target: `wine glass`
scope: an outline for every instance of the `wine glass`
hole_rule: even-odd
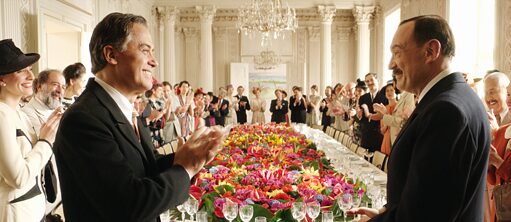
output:
[[[305,205],[302,203],[304,202],[296,202],[292,204],[292,206],[291,210],[293,218],[299,221],[303,220],[305,217],[306,212],[305,211]]]
[[[170,220],[170,214],[169,210],[167,210],[163,212],[160,215],[160,220],[163,222],[169,222]]]
[[[333,217],[333,212],[331,211],[326,211],[322,212],[322,222],[333,222],[334,216]]]
[[[187,213],[190,215],[192,221],[194,221],[194,216],[196,212],[197,214],[198,208],[198,204],[199,206],[198,200],[197,200],[193,198],[189,198],[188,200],[185,208]]]
[[[207,213],[206,211],[199,211],[201,212],[197,212],[197,222],[208,222],[208,218]]]
[[[320,204],[317,202],[312,202],[308,204],[306,210],[307,214],[312,220],[314,222],[317,217],[319,216],[320,210]]]
[[[232,202],[228,201],[226,202],[225,202],[222,209],[222,213],[224,214],[225,219],[226,219],[230,222],[236,218],[238,211],[238,207],[237,203]]]
[[[182,204],[177,206],[177,209],[180,213],[181,211],[182,222],[183,222],[185,221],[185,217],[186,207],[187,202],[186,202]]]
[[[255,218],[255,222],[266,222],[266,217],[259,216]]]
[[[251,205],[245,205],[239,209],[239,213],[240,217],[243,222],[248,222],[252,219],[253,215],[253,206]]]
[[[353,208],[357,208],[360,207],[362,201],[363,195],[364,194],[360,194],[356,192],[353,196],[353,200],[352,205]],[[356,217],[357,219],[359,216],[359,214],[357,214]]]
[[[343,216],[344,222],[346,222],[346,211],[350,209],[352,207],[353,201],[353,197],[352,195],[348,193],[343,193],[339,199],[338,198],[338,203],[339,207],[342,211],[343,212]]]

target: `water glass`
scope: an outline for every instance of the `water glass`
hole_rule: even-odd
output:
[[[226,202],[225,202],[222,209],[222,213],[224,214],[225,219],[226,219],[230,222],[236,218],[238,211],[238,207],[237,203],[232,202],[228,201]]]
[[[255,218],[255,222],[266,222],[266,217],[259,216]]]
[[[197,213],[197,222],[208,222],[208,219],[207,212],[203,211],[201,211]]]
[[[306,210],[307,214],[312,220],[314,222],[317,217],[319,216],[320,210],[320,204],[317,202],[312,202],[308,204]]]
[[[333,212],[331,211],[324,211],[322,214],[322,222],[333,222],[334,216],[333,217]]]
[[[244,222],[248,222],[252,219],[253,215],[253,206],[251,205],[246,205],[242,207],[239,210],[240,219]]]

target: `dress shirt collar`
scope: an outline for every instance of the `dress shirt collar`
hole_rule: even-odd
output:
[[[419,95],[418,100],[419,103],[426,94],[426,93],[430,91],[432,87],[438,83],[441,80],[451,74],[451,71],[448,69],[446,69],[442,71],[427,84],[424,88]]]
[[[93,78],[111,97],[115,102],[122,112],[123,114],[129,122],[133,125],[132,116],[133,116],[134,104],[130,103],[128,99],[128,98],[123,95],[116,89],[97,77]]]

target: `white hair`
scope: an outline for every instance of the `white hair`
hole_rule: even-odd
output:
[[[493,80],[497,81],[500,88],[506,88],[510,83],[510,81],[508,75],[504,73],[500,72],[495,72],[487,75],[484,79],[485,86],[486,88],[486,85],[487,81],[492,80]]]

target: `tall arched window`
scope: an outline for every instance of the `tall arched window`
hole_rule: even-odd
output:
[[[494,54],[495,38],[495,0],[450,0],[449,11],[449,22],[454,35],[456,46],[456,54],[452,62],[453,71],[459,71],[466,72],[475,77],[483,78],[487,70],[494,69]]]

